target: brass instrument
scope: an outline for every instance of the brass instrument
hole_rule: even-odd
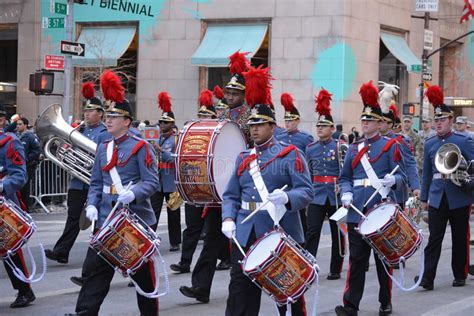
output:
[[[347,153],[348,149],[348,135],[342,132],[338,139],[337,146],[337,151],[340,167],[342,169],[344,163],[345,157]]]
[[[178,191],[174,191],[176,192],[171,193],[168,201],[167,202],[167,206],[170,210],[174,211],[178,210],[183,202],[183,200],[181,196]]]
[[[44,147],[44,153],[47,158],[64,170],[89,185],[97,146],[94,142],[83,135],[76,129],[70,126],[62,117],[62,109],[60,104],[50,104],[42,113],[35,123],[35,130]]]
[[[471,181],[470,169],[470,165],[472,161],[468,163],[462,155],[461,151],[457,145],[450,143],[448,143],[441,146],[437,151],[435,155],[435,166],[438,171],[444,176],[448,177],[456,186],[461,186]]]

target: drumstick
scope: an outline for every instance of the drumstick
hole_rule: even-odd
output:
[[[112,217],[114,212],[115,212],[118,207],[120,203],[118,202],[117,201],[107,217],[104,222],[105,224],[110,218],[111,217]],[[126,188],[125,187],[124,191],[129,190],[129,189],[131,186],[133,182],[131,181],[130,181]]]
[[[351,203],[350,206],[351,207],[363,218],[365,219],[368,217],[366,216],[356,207]]]
[[[237,240],[234,234],[232,237],[232,239],[238,248],[240,252],[241,252],[244,257],[246,256],[244,255],[246,255],[244,251]]]
[[[266,201],[248,216],[241,222],[242,224],[246,222],[251,218],[259,211],[267,205],[270,201],[267,199]],[[286,183],[280,190],[285,190],[288,186]]]
[[[382,185],[380,185],[374,192],[364,205],[365,208],[370,202],[379,192],[384,186]],[[399,169],[399,165],[398,165],[388,174],[392,175]]]

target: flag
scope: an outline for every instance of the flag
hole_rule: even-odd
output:
[[[460,23],[466,22],[470,20],[474,15],[473,4],[474,6],[474,0],[464,0],[465,4],[463,9],[461,18],[460,19]]]

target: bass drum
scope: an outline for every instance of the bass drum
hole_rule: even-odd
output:
[[[206,120],[204,119],[191,121],[181,130],[177,147],[175,160],[176,168],[175,181],[179,192],[185,201],[195,204],[201,204],[220,203],[225,189],[230,178],[235,169],[235,164],[237,156],[246,149],[247,145],[243,134],[239,127],[239,125],[229,120]]]

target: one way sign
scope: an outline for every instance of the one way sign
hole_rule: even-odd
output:
[[[85,44],[83,43],[72,42],[66,41],[61,41],[61,53],[64,54],[72,55],[77,56],[84,56],[85,54]]]

